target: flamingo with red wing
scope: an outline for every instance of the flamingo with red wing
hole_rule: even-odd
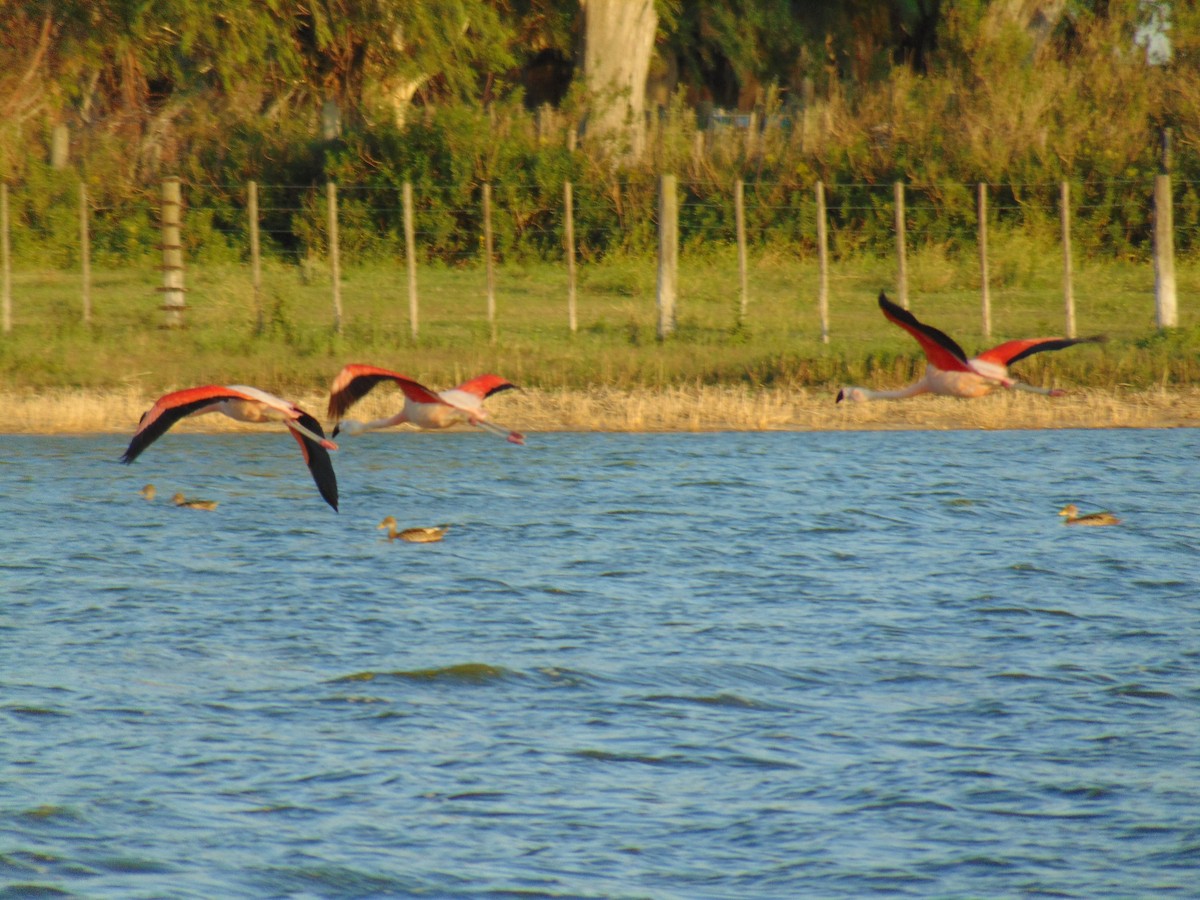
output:
[[[121,460],[128,465],[180,420],[188,416],[219,413],[241,422],[282,422],[299,444],[302,454],[322,497],[336,511],[338,507],[338,491],[336,478],[328,451],[337,449],[337,444],[326,438],[318,420],[293,403],[259,389],[242,385],[227,386],[207,385],[173,392],[160,397],[143,416]]]

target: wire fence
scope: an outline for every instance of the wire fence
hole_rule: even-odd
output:
[[[450,196],[444,186],[186,184],[173,202],[163,190],[113,207],[91,203],[84,183],[61,183],[56,190],[4,185],[0,201],[0,254],[3,267],[3,330],[12,330],[13,271],[81,274],[85,322],[90,319],[90,266],[155,268],[164,273],[163,306],[167,312],[184,307],[182,283],[171,283],[170,271],[215,262],[245,266],[251,270],[261,328],[262,260],[338,273],[369,264],[394,263],[408,268],[410,316],[415,337],[418,325],[415,267],[431,264],[486,267],[491,286],[494,266],[532,258],[564,264],[571,304],[576,294],[575,262],[585,265],[620,254],[663,255],[663,188],[661,179],[613,181],[603,190],[564,181],[534,196],[480,185],[468,196]],[[689,255],[735,246],[744,273],[748,256],[781,250],[826,261],[863,254],[895,256],[897,293],[907,303],[906,257],[934,246],[944,253],[979,254],[984,311],[982,331],[988,334],[988,235],[1022,236],[1028,248],[1061,247],[1068,334],[1075,328],[1070,310],[1072,257],[1136,256],[1153,279],[1159,328],[1177,324],[1173,258],[1200,248],[1200,183],[1160,177],[1098,183],[991,183],[797,184],[763,181],[672,180],[672,241],[680,247],[679,266],[687,267]],[[659,335],[672,331],[673,298],[659,296]],[[172,202],[179,203],[178,235],[167,237]],[[340,327],[339,275],[333,278],[335,329]],[[827,285],[822,275],[818,301],[825,309]]]

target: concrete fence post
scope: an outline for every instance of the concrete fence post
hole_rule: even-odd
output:
[[[161,242],[163,283],[158,289],[163,295],[164,327],[172,329],[184,327],[184,313],[186,309],[184,279],[184,265],[182,249],[182,203],[180,178],[168,177],[161,184]]]

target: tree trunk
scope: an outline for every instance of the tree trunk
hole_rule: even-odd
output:
[[[988,8],[990,31],[993,35],[1005,24],[1015,24],[1027,34],[1032,42],[1032,50],[1035,55],[1049,39],[1066,10],[1067,0],[996,0]]]
[[[588,140],[596,147],[609,154],[631,160],[637,159],[643,151],[645,130],[644,115],[647,77],[657,28],[657,17],[653,0],[579,0],[585,16],[584,76],[591,103],[587,126]]]

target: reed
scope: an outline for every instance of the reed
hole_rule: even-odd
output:
[[[586,390],[534,389],[504,392],[487,403],[494,420],[532,435],[541,432],[635,432],[923,430],[1200,427],[1200,388],[1137,391],[1084,389],[1055,399],[1003,390],[973,401],[927,396],[900,402],[835,404],[833,392],[809,389],[754,388],[740,385],[671,387],[656,390],[598,387]],[[61,389],[38,394],[0,392],[6,412],[4,431],[25,434],[130,434],[156,396],[131,388],[108,391]],[[182,433],[262,432],[265,426],[242,424],[218,415],[183,419],[173,430]],[[399,394],[380,387],[354,408],[355,418],[376,418],[396,412],[402,402]],[[291,398],[323,420],[326,395],[315,391]]]

